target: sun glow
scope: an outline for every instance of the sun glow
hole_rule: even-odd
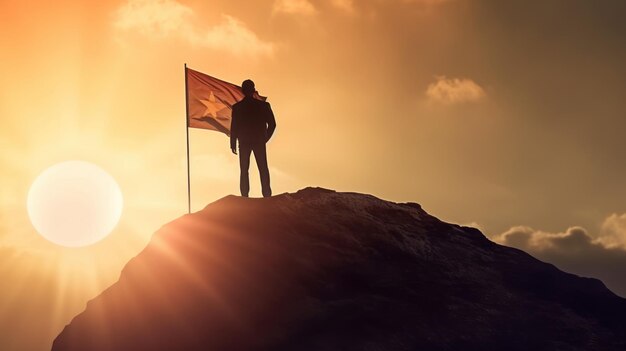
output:
[[[28,194],[27,204],[28,214],[31,221],[38,233],[51,242],[68,247],[80,247],[93,244],[103,239],[112,231],[119,221],[122,212],[123,200],[121,191],[116,181],[107,173],[96,165],[81,161],[67,161],[52,166],[39,175],[32,185]]]

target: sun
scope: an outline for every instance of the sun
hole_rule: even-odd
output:
[[[27,208],[29,217],[34,227],[41,236],[58,245],[69,247],[81,247],[93,244],[101,240],[111,233],[117,224],[121,216],[123,207],[123,199],[121,191],[115,179],[105,171],[92,163],[81,161],[67,161],[51,166],[38,176],[30,188],[27,200]]]

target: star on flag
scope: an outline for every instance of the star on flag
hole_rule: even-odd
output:
[[[201,99],[200,101],[206,108],[205,112],[203,117],[211,117],[216,119],[225,118],[224,116],[220,117],[217,113],[228,107],[215,98],[213,91],[210,92],[208,99]]]

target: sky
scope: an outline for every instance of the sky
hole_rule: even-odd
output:
[[[183,65],[234,83],[250,78],[271,104],[279,127],[267,148],[275,195],[311,186],[366,193],[397,202],[416,202],[441,220],[479,227],[492,240],[522,249],[569,272],[599,278],[616,293],[626,297],[626,277],[619,271],[626,263],[626,144],[623,132],[626,128],[626,45],[625,2],[577,0],[522,1],[476,0],[192,0],[0,1],[0,111],[0,342],[1,350],[47,350],[60,330],[98,293],[117,280],[122,266],[145,246],[156,229],[186,212],[186,148]],[[125,207],[120,223],[109,237],[94,246],[76,249],[61,248],[39,236],[29,221],[25,205],[29,187],[44,169],[68,159],[95,163],[114,177],[122,189]],[[225,135],[205,130],[190,130],[192,209],[196,211],[224,196],[238,193],[238,164]],[[260,194],[258,177],[252,165],[252,197]]]

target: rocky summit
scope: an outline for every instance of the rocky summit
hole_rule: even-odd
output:
[[[439,221],[415,203],[392,203],[367,195],[309,188],[293,193],[262,199],[228,196],[207,206],[202,211],[181,217],[156,232],[147,247],[123,268],[119,281],[90,301],[53,342],[53,351],[194,350],[238,351],[263,350],[363,350],[371,351],[424,350],[626,350],[626,301],[612,293],[598,280],[570,275],[517,249],[501,246],[487,239],[479,230]]]

